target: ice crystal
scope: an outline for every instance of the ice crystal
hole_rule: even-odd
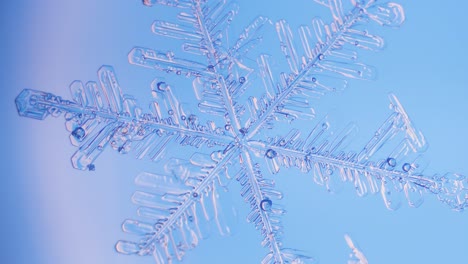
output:
[[[157,264],[181,261],[188,250],[195,248],[212,225],[222,234],[230,234],[235,212],[229,209],[225,195],[232,180],[240,185],[240,195],[250,208],[247,220],[259,230],[263,239],[260,243],[267,251],[262,263],[308,263],[316,260],[299,251],[283,246],[281,217],[286,212],[278,202],[284,195],[276,188],[272,175],[284,168],[294,167],[305,173],[313,174],[314,181],[331,192],[339,182],[350,182],[360,197],[369,193],[380,193],[388,209],[396,209],[400,206],[399,197],[405,196],[410,206],[417,207],[422,203],[423,193],[431,193],[455,210],[463,210],[468,204],[468,191],[465,177],[457,174],[426,176],[420,157],[426,146],[424,136],[415,127],[395,95],[390,95],[390,114],[363,148],[352,151],[346,145],[357,131],[353,123],[341,131],[333,131],[327,117],[316,122],[313,101],[325,94],[346,88],[348,79],[370,80],[376,76],[374,68],[358,61],[358,50],[380,50],[385,45],[382,38],[366,30],[367,23],[397,28],[405,20],[404,12],[400,4],[370,0],[354,0],[344,3],[339,0],[314,0],[330,10],[333,22],[327,23],[315,17],[310,26],[301,26],[295,33],[284,19],[274,23],[267,18],[259,16],[246,26],[239,35],[233,35],[229,28],[238,13],[238,5],[228,1],[188,0],[143,0],[144,5],[162,5],[181,10],[174,22],[156,20],[151,29],[156,35],[181,41],[183,56],[175,56],[176,51],[164,51],[141,47],[134,47],[128,55],[130,63],[169,74],[190,78],[199,112],[185,107],[173,91],[188,87],[175,87],[163,77],[157,77],[151,86],[152,101],[149,112],[139,105],[133,97],[122,93],[113,67],[103,66],[98,72],[99,83],[74,81],[70,86],[71,101],[49,93],[28,89],[23,90],[16,99],[18,113],[22,116],[38,119],[64,115],[72,144],[79,148],[71,158],[73,167],[82,170],[95,170],[94,160],[109,146],[120,153],[132,153],[139,159],[147,158],[156,162],[160,169],[152,172],[142,172],[134,179],[139,188],[131,198],[138,206],[138,219],[126,219],[122,225],[122,231],[139,236],[136,242],[121,240],[116,245],[117,251],[124,254],[153,255]],[[262,39],[270,30],[276,30],[280,49],[285,54],[285,62],[279,70],[271,64],[271,57],[259,52]],[[368,263],[364,255],[346,235],[346,241],[353,252],[348,263]],[[298,130],[294,124],[313,121],[310,130]],[[183,149],[184,153],[171,153],[175,147]]]
[[[348,245],[352,251],[352,254],[350,255],[350,259],[348,262],[348,264],[368,264],[368,261],[364,254],[359,250],[349,236],[350,235],[345,235],[345,239]]]

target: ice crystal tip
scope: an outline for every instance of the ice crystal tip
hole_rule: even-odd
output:
[[[179,41],[188,58],[175,52],[136,46],[128,54],[129,63],[180,77],[191,79],[194,99],[198,108],[186,110],[177,94],[178,89],[168,78],[156,77],[151,84],[152,101],[149,109],[141,108],[133,97],[122,93],[116,74],[111,66],[103,66],[98,71],[98,82],[73,81],[69,87],[72,99],[67,101],[53,94],[27,89],[23,90],[15,100],[19,115],[41,120],[49,115],[58,116],[63,113],[71,144],[78,148],[71,158],[73,168],[95,171],[95,161],[107,147],[123,154],[132,154],[139,159],[147,158],[162,165],[154,173],[142,172],[134,179],[138,188],[130,199],[138,206],[136,219],[126,219],[122,225],[123,232],[141,237],[135,242],[120,240],[114,247],[121,254],[153,255],[156,263],[170,263],[180,260],[214,229],[223,236],[234,232],[237,221],[237,211],[228,207],[226,191],[232,181],[240,184],[240,195],[250,209],[246,218],[260,232],[266,253],[261,263],[311,263],[316,260],[296,250],[283,247],[281,216],[287,212],[278,201],[283,198],[270,175],[292,167],[313,175],[315,183],[322,185],[330,192],[335,192],[344,181],[353,186],[359,196],[380,193],[387,209],[395,210],[402,204],[402,196],[412,208],[419,206],[425,193],[435,194],[439,200],[455,210],[461,211],[468,206],[468,185],[465,176],[447,173],[443,176],[425,176],[425,166],[421,156],[427,145],[421,132],[417,130],[397,97],[390,94],[390,113],[373,135],[360,149],[348,150],[348,144],[358,131],[353,123],[335,132],[333,125],[327,118],[315,122],[314,101],[327,93],[345,89],[350,79],[371,80],[375,78],[375,68],[359,61],[358,55],[361,50],[380,51],[384,46],[384,39],[362,28],[371,20],[382,26],[397,27],[403,23],[405,16],[402,6],[395,3],[382,3],[372,0],[351,0],[351,8],[347,11],[341,0],[314,0],[329,9],[333,21],[327,24],[320,18],[314,18],[311,25],[303,25],[295,32],[284,19],[274,23],[261,15],[245,26],[239,35],[231,35],[230,26],[238,12],[238,5],[230,1],[142,0],[145,6],[163,5],[182,9],[173,21],[154,20],[152,27],[153,34]],[[276,31],[279,51],[285,56],[279,70],[271,65],[271,56],[255,52],[261,50],[263,35],[268,30]],[[365,257],[346,234],[345,240],[353,252],[348,264],[367,264]],[[315,125],[299,128],[293,126],[301,120]],[[282,120],[292,127],[288,132],[281,129]],[[173,148],[183,148],[193,152],[190,156],[178,151]]]
[[[344,238],[349,248],[351,249],[352,253],[350,254],[350,258],[347,263],[350,264],[368,264],[368,260],[367,259],[363,253],[354,243],[348,234],[345,234]]]
[[[403,107],[396,95],[392,94],[389,94],[390,104],[390,108],[394,111],[400,114],[404,127],[406,130],[410,140],[411,145],[414,151],[418,151],[422,152],[426,150],[427,146],[425,138],[422,132],[415,128],[405,109]]]
[[[44,92],[28,89],[24,89],[17,97],[15,101],[18,113],[21,116],[41,120],[45,119],[49,114],[48,108],[44,105],[41,105],[41,99],[47,98],[48,94]]]
[[[398,27],[402,25],[405,20],[405,15],[403,7],[399,4],[392,2],[385,3],[374,5],[367,10],[370,18],[379,24],[385,26],[394,27]]]

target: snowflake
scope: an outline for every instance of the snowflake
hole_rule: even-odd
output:
[[[358,50],[376,51],[383,48],[383,38],[366,31],[367,23],[397,28],[405,19],[403,8],[395,3],[382,3],[372,0],[352,0],[350,4],[337,0],[314,0],[330,10],[333,20],[328,24],[315,17],[311,26],[301,26],[295,34],[286,21],[272,22],[264,17],[257,17],[234,38],[230,26],[238,11],[237,4],[228,1],[188,0],[143,0],[145,5],[164,5],[168,8],[180,9],[176,23],[158,20],[152,24],[154,34],[181,42],[185,58],[177,57],[173,51],[163,51],[140,47],[133,48],[129,55],[130,63],[170,74],[187,77],[191,82],[198,111],[179,100],[171,83],[164,77],[157,77],[152,84],[152,100],[149,113],[141,108],[132,96],[122,94],[113,67],[103,66],[98,72],[99,83],[74,81],[70,86],[72,101],[49,93],[26,89],[18,95],[16,102],[19,115],[42,120],[48,116],[64,116],[72,144],[78,148],[71,160],[75,169],[94,171],[96,158],[109,146],[120,153],[134,153],[138,159],[148,158],[160,167],[153,172],[141,172],[134,181],[142,189],[135,192],[131,200],[138,205],[138,220],[126,219],[122,225],[123,231],[138,236],[137,242],[122,240],[116,244],[117,251],[124,254],[153,255],[156,263],[170,263],[182,260],[187,251],[196,247],[213,226],[223,235],[229,235],[236,212],[230,209],[226,197],[231,181],[238,182],[241,196],[251,210],[246,219],[262,233],[261,245],[268,251],[261,263],[308,263],[316,260],[299,251],[282,246],[281,216],[286,213],[279,201],[284,196],[276,187],[271,175],[279,173],[281,168],[296,168],[305,173],[313,174],[314,181],[333,193],[340,182],[350,182],[360,197],[369,193],[380,193],[388,209],[398,209],[398,195],[403,192],[410,206],[419,207],[424,193],[432,193],[455,210],[462,211],[468,204],[468,191],[465,177],[459,174],[425,177],[420,157],[426,146],[424,137],[415,127],[396,96],[390,95],[390,114],[367,143],[357,151],[348,150],[347,146],[357,127],[351,124],[341,131],[333,131],[327,117],[318,121],[308,130],[299,130],[297,124],[309,124],[316,116],[312,103],[326,93],[344,89],[349,79],[371,80],[376,76],[374,68],[357,61]],[[271,57],[261,52],[264,39],[275,28],[287,68],[276,69]],[[348,263],[367,263],[367,259],[348,237],[344,236],[353,254]]]

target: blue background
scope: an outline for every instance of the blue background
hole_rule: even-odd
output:
[[[149,95],[149,84],[156,73],[128,64],[126,55],[133,46],[157,47],[165,44],[156,42],[149,29],[153,20],[168,18],[156,9],[144,7],[139,1],[61,1],[57,0],[29,1],[20,0],[3,4],[1,17],[1,103],[0,120],[4,120],[1,130],[1,207],[0,263],[153,263],[151,257],[119,256],[114,249],[114,242],[125,237],[120,228],[122,220],[135,214],[135,208],[129,201],[134,190],[133,178],[147,163],[131,159],[109,150],[98,159],[96,172],[83,172],[72,169],[69,159],[73,152],[62,118],[39,121],[21,118],[16,113],[14,99],[23,88],[30,88],[47,91],[69,98],[68,85],[74,80],[96,80],[96,70],[103,64],[114,65],[124,92],[132,93],[142,100]],[[428,173],[453,171],[467,174],[466,156],[468,128],[466,121],[468,92],[466,18],[467,3],[443,4],[438,1],[402,1],[408,19],[399,30],[380,29],[379,33],[385,38],[387,46],[383,52],[361,56],[363,61],[378,68],[378,79],[371,82],[352,82],[345,92],[324,97],[317,111],[326,112],[329,107],[342,114],[341,119],[355,121],[359,126],[363,139],[368,138],[388,114],[386,93],[393,91],[399,98],[418,127],[425,135],[430,145],[425,158],[431,161]],[[278,187],[286,194],[283,203],[289,211],[284,218],[285,246],[304,250],[324,263],[346,263],[349,251],[342,236],[347,233],[358,243],[371,263],[468,263],[468,215],[452,212],[428,194],[421,208],[413,209],[406,205],[396,211],[387,211],[379,195],[359,198],[348,188],[335,195],[329,195],[324,188],[313,183],[310,176],[284,170],[277,177]],[[256,263],[265,255],[260,245],[260,236],[244,219],[247,210],[241,201],[234,201],[239,207],[240,218],[238,231],[230,238],[212,236],[186,257],[186,263]],[[259,0],[253,4],[248,1],[240,1],[240,14],[234,22],[244,25],[257,14],[263,14],[275,21],[280,18],[286,18],[293,27],[310,22],[312,17],[318,15],[329,21],[326,10],[312,1],[274,2]]]

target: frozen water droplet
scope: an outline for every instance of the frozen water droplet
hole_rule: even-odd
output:
[[[125,148],[122,146],[121,145],[118,149],[118,152],[122,154],[126,153],[125,152]]]
[[[242,76],[242,77],[239,78],[239,82],[240,84],[244,84],[246,82],[246,78]]]
[[[81,141],[85,136],[85,131],[82,127],[78,127],[73,130],[72,134],[77,140]]]
[[[328,128],[328,124],[327,123],[323,123],[322,126],[323,129],[327,129]]]
[[[37,103],[37,99],[39,98],[35,95],[32,95],[29,100],[29,103],[32,105],[36,105]]]
[[[264,211],[270,211],[272,206],[272,201],[270,199],[267,198],[263,199],[260,203],[260,208]]]
[[[318,57],[319,60],[323,60],[324,59],[324,55],[323,54],[319,54]]]
[[[315,82],[317,81],[316,77],[312,77],[311,81],[312,79],[312,82],[316,83]]]
[[[359,41],[355,41],[354,44],[356,46],[360,45],[359,44]]]
[[[330,168],[329,167],[326,171],[326,172],[328,175],[332,175],[333,174],[333,170]]]
[[[95,165],[93,164],[88,164],[87,167],[89,171],[95,171]]]
[[[276,151],[272,149],[268,149],[265,154],[266,157],[270,159],[272,159],[276,157],[277,156],[277,152]]]
[[[247,129],[246,128],[242,128],[238,131],[243,135],[245,135],[247,133]]]
[[[182,115],[181,118],[181,120],[186,120],[186,116],[184,115]]]
[[[157,85],[157,89],[161,91],[163,91],[167,90],[168,86],[166,83],[167,82],[158,82]]]
[[[175,114],[174,113],[174,112],[171,108],[169,111],[168,109],[168,114],[171,115]]]
[[[229,131],[231,129],[231,125],[230,124],[226,124],[224,127],[226,131]]]
[[[193,198],[198,198],[199,196],[200,195],[196,192],[193,192],[192,195]]]
[[[390,157],[388,158],[387,159],[387,164],[391,167],[395,167],[396,165],[396,160],[394,158]]]
[[[161,129],[157,129],[156,132],[156,133],[158,136],[162,136],[163,133]]]
[[[192,124],[197,124],[198,122],[198,117],[195,115],[191,114],[188,118],[189,123]]]
[[[402,168],[404,172],[408,172],[411,168],[412,167],[411,164],[407,163],[404,163],[402,167]]]

